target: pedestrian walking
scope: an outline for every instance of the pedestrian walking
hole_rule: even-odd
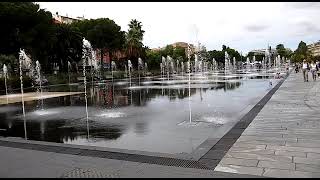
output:
[[[298,73],[299,71],[299,64],[295,63],[295,72]]]
[[[312,77],[314,81],[316,81],[317,71],[317,66],[315,62],[313,60],[310,66],[311,68]]]
[[[306,60],[303,60],[302,69],[304,80],[304,82],[308,82],[308,75],[309,69],[309,65]]]
[[[319,74],[320,62],[319,60],[316,61],[317,69],[317,75],[319,78]]]

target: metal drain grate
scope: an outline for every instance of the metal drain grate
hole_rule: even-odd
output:
[[[66,173],[61,176],[60,178],[117,178],[120,176],[116,174],[108,174],[101,171],[99,171],[95,169],[88,169],[76,168]]]

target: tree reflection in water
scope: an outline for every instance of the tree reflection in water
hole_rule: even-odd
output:
[[[88,87],[90,95],[88,95],[88,106],[103,109],[113,109],[129,106],[135,107],[144,106],[154,98],[163,97],[167,97],[171,101],[184,99],[189,97],[189,90],[187,87],[175,88],[149,88],[129,89],[127,84],[114,86],[112,83],[107,83],[102,85],[96,85]],[[58,114],[55,119],[41,122],[37,119],[27,119],[27,125],[28,139],[53,142],[61,143],[73,141],[86,137],[87,133],[85,121],[74,119],[72,120],[60,118]],[[23,122],[16,115],[22,113],[18,103],[12,105],[17,107],[16,110],[8,112],[0,112],[0,117],[2,120],[0,123],[0,136],[24,137],[24,129]],[[100,123],[90,121],[89,124],[91,140],[95,141],[110,140],[119,138],[127,128],[127,126],[115,123],[114,124],[102,122]],[[71,107],[84,106],[85,104],[83,93],[78,95],[66,96],[46,99],[44,100],[45,108],[49,108],[71,106]],[[209,86],[197,88],[191,88],[190,91],[191,96],[200,91],[200,95],[202,99],[202,92],[223,90],[228,91],[233,90],[241,86],[241,82],[231,82],[226,81],[209,84]],[[80,91],[84,88],[80,85],[71,87],[67,85],[65,86],[57,86],[50,88],[44,88],[43,91],[71,91]],[[146,121],[133,122],[134,132],[137,134],[144,134],[148,131]],[[39,107],[38,101],[30,101],[26,103],[26,110],[29,112],[33,111]],[[71,122],[76,122],[76,124],[72,124]]]

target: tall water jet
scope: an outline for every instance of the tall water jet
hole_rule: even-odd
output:
[[[26,55],[24,50],[20,49],[19,56],[19,64],[20,76],[21,90],[22,106],[23,114],[24,126],[25,138],[27,141],[27,136],[26,123],[25,112],[24,97],[23,84],[23,80],[22,65],[24,61],[25,61],[27,56]]]
[[[203,62],[200,57],[200,61],[198,63],[198,71],[202,72],[201,73],[202,75],[203,71]]]
[[[112,78],[112,100],[114,104],[114,82],[113,71],[116,70],[116,64],[113,60],[111,63]]]
[[[192,122],[192,118],[191,103],[191,64],[190,66],[191,51],[190,44],[188,44],[188,63],[189,79],[189,84],[188,82],[189,88],[189,121],[190,123]]]
[[[161,61],[160,66],[160,73],[161,81],[163,82],[163,64]],[[161,85],[162,89],[161,87],[162,91],[162,93],[161,93],[163,96],[163,84],[162,82]]]
[[[184,64],[185,63],[181,62],[181,72],[183,76],[184,70]]]
[[[94,78],[96,70],[97,72],[98,66],[96,56],[96,54],[92,47],[91,43],[87,40],[84,37],[83,39],[83,49],[85,49],[86,53],[86,64],[84,65],[90,65],[90,70],[92,86],[93,86]]]
[[[143,68],[143,62],[141,58],[138,58],[138,67],[139,81],[139,87],[140,85],[140,70],[144,69]]]
[[[124,65],[125,73],[125,78],[127,78],[127,72],[128,74],[127,69],[127,65]]]
[[[131,77],[132,65],[131,60],[128,60],[128,65],[129,79],[129,85],[131,89]],[[132,91],[130,88],[130,95],[131,99],[130,97],[130,103],[132,104],[133,97],[132,96]]]
[[[31,58],[27,56],[27,55],[24,50],[20,50],[20,53],[22,53],[23,59],[21,63],[22,63],[21,66],[22,66],[21,69],[25,69],[27,73],[28,76],[31,77],[32,77],[34,73],[34,69],[33,67]]]
[[[246,70],[250,69],[251,67],[250,61],[248,56],[247,58],[246,61]]]
[[[162,60],[161,65],[162,63],[162,69],[163,77],[165,77],[166,63],[166,58],[162,56]]]
[[[41,71],[41,67],[39,62],[37,59],[36,64],[36,69],[38,77],[39,84],[40,90],[41,105],[41,110],[43,110],[43,105],[42,90],[42,86]]]
[[[211,64],[211,72],[215,71],[214,70],[214,59],[213,57]]]
[[[7,103],[8,105],[8,95],[7,88],[7,84],[8,72],[7,67],[4,63],[3,67],[3,71],[5,83],[5,90]]]
[[[212,71],[216,71],[217,69],[217,63],[214,57],[212,60]]]
[[[148,69],[147,61],[146,63],[145,61],[144,67],[145,75],[147,73]]]
[[[237,69],[236,66],[236,60],[234,56],[233,58],[233,69]]]
[[[128,60],[128,66],[129,78],[129,82],[131,88],[131,77],[132,65],[131,60]]]
[[[91,56],[92,60],[91,63],[92,61],[91,65],[92,64],[94,68],[94,73],[95,75],[98,74],[98,78],[100,78],[100,72],[99,68],[100,70],[100,65],[98,65],[98,59],[97,61],[96,51],[92,49],[91,50]]]
[[[161,61],[160,66],[160,71],[161,77],[162,79],[163,71],[163,65]]]
[[[180,63],[179,65],[179,60],[176,60],[176,72],[178,75],[179,71],[179,67]]]
[[[166,61],[166,68],[168,81],[169,81],[170,73],[169,75],[170,72],[171,58],[170,56],[167,56]]]
[[[111,66],[112,80],[112,84],[114,81],[113,73],[115,69],[116,71],[116,63],[113,61],[111,61]]]
[[[198,68],[197,70],[198,60],[198,55],[197,54],[193,55],[195,56],[195,59],[194,64],[195,62],[194,66],[195,68],[194,67],[194,72],[197,72]]]
[[[71,68],[71,64],[69,60],[68,62],[68,76],[69,80],[68,78],[69,85],[70,87],[70,78],[71,80],[70,76],[71,70],[70,72]]]
[[[228,53],[227,52],[226,50],[225,53],[225,75],[229,69],[230,62],[230,58]]]
[[[90,58],[91,54],[90,49],[91,46],[89,42],[83,38],[83,52],[82,56],[83,64],[83,73],[84,79],[83,77],[84,85],[85,100],[86,106],[86,116],[87,132],[87,137],[89,141],[89,126],[88,115],[87,98],[87,94],[86,83],[87,85],[86,76],[86,66],[87,62]]]
[[[173,78],[174,70],[174,66],[173,61],[170,61],[170,67],[172,76]]]

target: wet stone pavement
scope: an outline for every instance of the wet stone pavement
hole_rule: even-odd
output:
[[[263,98],[221,139],[208,139],[208,144],[215,144],[208,152],[197,161],[191,163],[186,159],[186,166],[176,164],[178,159],[169,159],[165,164],[158,163],[156,157],[140,155],[139,157],[123,153],[104,152],[97,150],[69,148],[73,145],[50,146],[50,142],[40,142],[36,145],[12,138],[0,138],[1,168],[0,177],[60,177],[64,178],[83,177],[109,177],[113,178],[130,177],[232,177],[240,178],[266,177],[319,177],[320,147],[317,143],[317,139],[320,135],[317,131],[318,123],[318,115],[315,110],[319,107],[316,100],[309,96],[317,96],[318,82],[303,83],[301,74],[292,74],[284,82],[280,83]],[[137,160],[140,156],[146,160]]]
[[[319,114],[320,106],[320,93],[319,95],[320,81],[315,81],[303,82],[303,78],[302,74],[292,72],[286,80],[254,119],[228,151],[215,169],[215,171],[254,175],[270,177],[320,177],[320,119]]]
[[[1,161],[0,162],[0,177],[5,178],[30,178],[34,177],[37,178],[41,177],[52,178],[116,178],[134,177],[132,178],[160,177],[164,178],[169,177],[175,177],[180,178],[184,177],[203,178],[217,177],[224,178],[234,177],[238,178],[257,177],[250,175],[246,175],[218,172],[211,170],[167,166],[137,162],[126,161],[99,157],[95,157],[66,154],[18,148],[0,146]]]

